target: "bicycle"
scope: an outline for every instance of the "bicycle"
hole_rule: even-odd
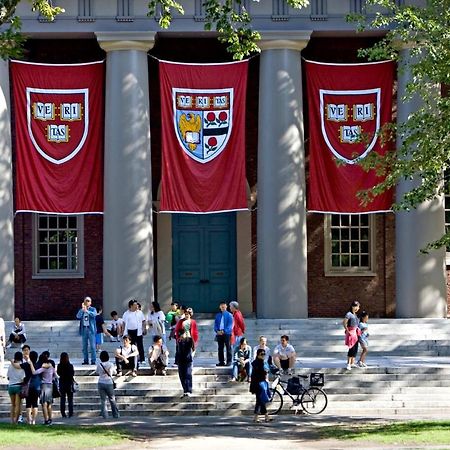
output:
[[[298,411],[298,407],[301,406],[302,410],[306,413],[313,415],[322,413],[327,406],[328,402],[326,393],[320,388],[316,386],[311,386],[314,382],[323,385],[323,374],[311,374],[311,378],[305,375],[300,375],[297,377],[304,379],[310,378],[312,382],[309,387],[305,387],[299,383],[295,385],[296,393],[288,392],[288,381],[281,380],[281,374],[277,371],[276,377],[272,383],[270,390],[271,396],[271,401],[265,405],[269,415],[276,415],[282,410],[284,402],[284,396],[288,396],[292,402],[292,407],[296,407],[296,414]]]

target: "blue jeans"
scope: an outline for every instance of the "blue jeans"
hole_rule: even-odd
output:
[[[106,405],[107,398],[109,400],[112,414],[114,418],[118,418],[120,415],[116,403],[113,385],[108,383],[98,383],[98,391],[100,396],[101,404],[101,416],[106,419],[108,417],[108,413]]]
[[[91,363],[94,364],[96,363],[96,346],[95,337],[96,339],[95,333],[91,333],[89,327],[85,327],[83,326],[81,330],[82,341],[82,345],[83,359],[85,363],[89,362],[88,354],[88,350],[90,347],[91,357]]]
[[[181,384],[182,384],[183,392],[186,393],[192,393],[192,363],[184,363],[186,362],[180,363],[179,361],[178,366],[178,372]]]
[[[239,363],[235,361],[233,364],[233,378],[237,379],[239,374]],[[245,364],[245,369],[247,373],[247,378],[250,378],[252,373],[252,367],[249,361],[246,363]]]

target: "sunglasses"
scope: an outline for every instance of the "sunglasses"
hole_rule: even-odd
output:
[[[260,353],[259,355],[261,356],[265,356],[267,354],[265,353]]]

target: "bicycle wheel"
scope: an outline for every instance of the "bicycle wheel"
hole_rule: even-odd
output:
[[[327,397],[324,391],[315,387],[305,390],[300,399],[301,405],[305,412],[309,414],[319,414],[324,411],[326,407],[328,402]]]
[[[271,399],[271,401],[267,403],[266,404],[267,413],[270,415],[274,415],[278,414],[281,410],[283,405],[283,398],[279,391],[275,389],[270,389]]]

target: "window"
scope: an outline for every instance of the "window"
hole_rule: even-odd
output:
[[[34,221],[34,277],[41,278],[49,278],[53,277],[68,278],[76,278],[83,277],[84,268],[83,259],[83,216],[47,215],[39,215],[35,214],[33,219]]]
[[[374,268],[375,262],[374,253],[374,216],[369,214],[355,215],[327,215],[325,221],[325,274],[331,276],[354,275],[374,275]]]

